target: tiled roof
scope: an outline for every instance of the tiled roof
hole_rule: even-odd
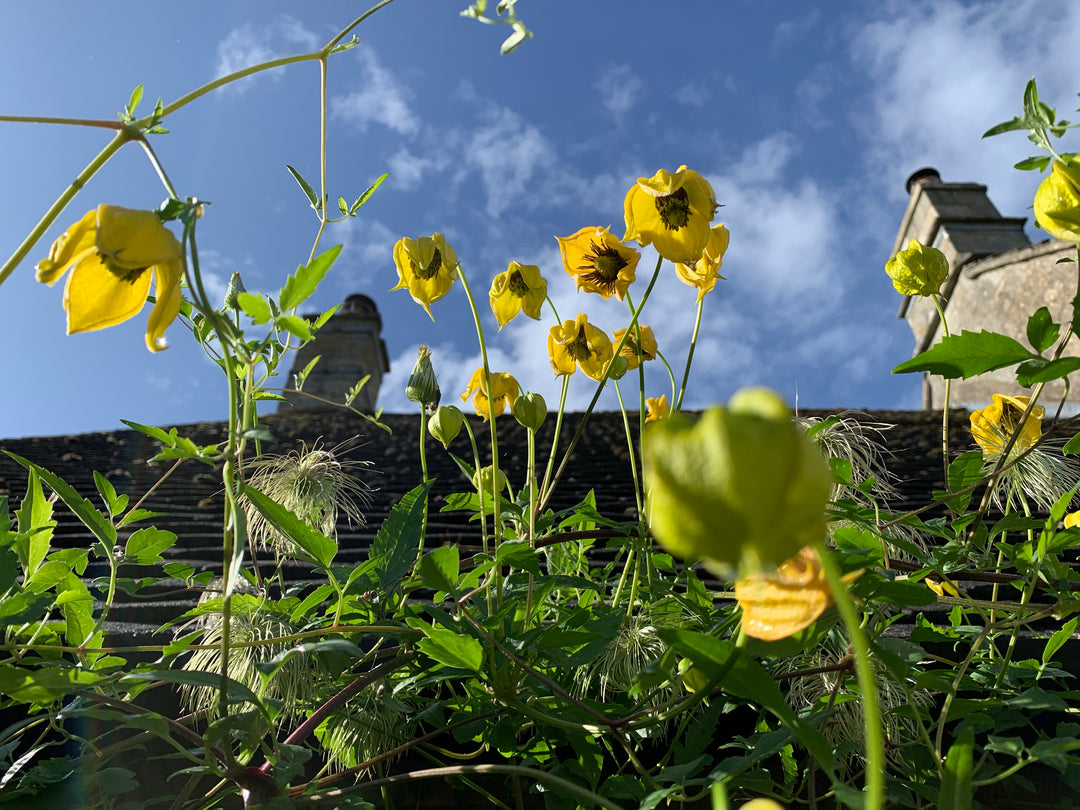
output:
[[[348,564],[363,560],[377,529],[393,504],[422,480],[417,446],[419,415],[385,415],[382,420],[393,432],[387,433],[340,409],[302,409],[262,417],[260,425],[270,430],[278,442],[263,449],[281,453],[320,440],[327,448],[352,439],[357,444],[348,457],[373,462],[366,476],[373,489],[366,525],[338,525],[339,563]],[[101,472],[120,492],[138,500],[174,464],[170,461],[148,462],[159,451],[156,442],[133,430],[0,441],[0,448],[18,454],[61,476],[96,505],[102,504],[93,484],[93,470]],[[178,535],[178,543],[165,553],[166,560],[186,563],[200,570],[220,571],[222,499],[220,471],[189,459],[158,485],[141,506],[164,514],[151,522]],[[617,520],[634,520],[635,510],[628,448],[619,413],[595,413],[549,506],[558,509],[574,505],[592,489],[600,512]],[[890,506],[899,510],[926,504],[933,490],[942,488],[940,412],[910,411],[873,411],[860,418],[895,426],[882,435],[893,457],[888,467],[898,476],[899,499]],[[465,491],[469,486],[450,456],[429,437],[427,445],[428,473],[437,480],[431,494],[427,546],[456,541],[466,548],[477,543],[475,526],[470,527],[463,513],[440,513],[448,493]],[[195,596],[175,580],[151,590],[152,599],[119,599],[111,615],[110,629],[125,636],[144,637],[191,606]],[[522,482],[526,460],[526,431],[506,415],[498,420],[501,463],[515,484]],[[90,547],[93,536],[59,503],[53,547]],[[13,511],[25,489],[26,470],[6,456],[0,456],[0,495],[8,494]],[[179,427],[179,433],[202,445],[223,440],[224,423],[202,423]],[[538,437],[538,465],[545,462],[555,420],[549,416]],[[488,456],[488,428],[478,417],[470,417],[482,460]],[[967,413],[955,413],[954,453],[962,448]],[[565,416],[560,445],[565,447],[580,421],[580,414]],[[123,566],[121,577],[155,576],[155,569]],[[464,432],[451,449],[472,463]],[[86,573],[90,578],[107,574],[103,563],[91,564]],[[299,579],[305,574],[298,564],[290,570]],[[803,412],[805,416],[826,416],[828,412]],[[636,435],[636,418],[630,420]]]

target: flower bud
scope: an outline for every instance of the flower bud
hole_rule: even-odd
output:
[[[948,260],[942,252],[936,248],[924,246],[915,239],[911,239],[906,249],[900,251],[886,263],[885,268],[897,291],[903,295],[931,296],[939,293],[941,285],[947,277],[949,272]]]
[[[1080,243],[1080,157],[1074,157],[1068,167],[1060,161],[1054,161],[1051,172],[1041,183],[1034,198],[1034,210],[1037,223],[1049,234],[1065,241]]]
[[[431,352],[427,345],[421,345],[418,350],[418,356],[406,388],[406,395],[409,400],[425,405],[433,403],[437,405],[441,397],[441,394],[433,367],[430,358]]]
[[[246,292],[239,272],[234,271],[231,276],[228,284],[224,298],[224,308],[227,310],[237,311],[239,306],[237,297],[239,293]]]
[[[444,449],[448,449],[450,445],[459,434],[464,422],[464,416],[460,409],[453,405],[439,406],[434,415],[429,418],[427,428],[431,436],[443,444]]]
[[[495,483],[494,469],[493,465],[489,465],[482,468],[473,475],[472,483],[478,492],[482,492],[485,502],[490,503],[494,502],[493,494],[496,490],[494,485]],[[498,478],[498,484],[497,491],[500,492],[509,486],[509,481],[504,472],[500,468]]]
[[[629,360],[621,354],[613,357],[609,364],[608,378],[612,380],[620,380],[626,373],[629,367]]]
[[[530,430],[535,431],[539,429],[545,420],[547,413],[546,402],[540,394],[533,392],[527,392],[515,400],[513,408],[513,414],[518,423]]]
[[[832,473],[814,443],[799,432],[786,405],[775,392],[756,387],[738,392],[726,408],[710,408],[695,422],[680,414],[651,424],[644,433],[642,447],[650,529],[660,544],[683,558],[702,558],[708,567],[726,577],[735,569],[745,572],[775,567],[825,535],[825,511],[832,483]]]

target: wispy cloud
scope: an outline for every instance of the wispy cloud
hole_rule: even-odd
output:
[[[346,94],[334,97],[329,101],[332,118],[355,126],[363,133],[371,123],[379,124],[403,135],[414,135],[420,130],[420,122],[409,106],[410,92],[393,74],[382,66],[375,51],[370,46],[358,45],[354,50],[361,65],[361,75],[355,83],[356,89]]]
[[[690,83],[680,88],[675,92],[674,99],[682,105],[691,107],[700,108],[704,107],[709,100],[711,96],[709,89],[702,85],[695,83]]]
[[[628,65],[615,65],[608,68],[600,77],[594,85],[601,96],[601,100],[606,109],[616,116],[623,116],[633,108],[644,92],[644,84]]]
[[[298,20],[288,14],[282,14],[264,24],[247,23],[231,31],[218,45],[216,75],[220,77],[260,63],[295,53],[312,51],[318,47],[317,36]],[[242,93],[258,75],[230,86],[235,92]],[[284,68],[279,68],[259,74],[279,78]]]

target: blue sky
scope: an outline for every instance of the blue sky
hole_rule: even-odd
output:
[[[805,3],[751,0],[682,2],[521,0],[517,9],[536,36],[509,57],[497,53],[504,31],[457,17],[466,0],[398,0],[359,27],[360,46],[330,61],[329,193],[353,198],[384,170],[392,175],[355,220],[330,229],[323,245],[344,244],[340,259],[309,308],[327,309],[354,291],[369,294],[379,306],[392,365],[379,399],[387,411],[412,410],[402,391],[419,343],[430,344],[445,397],[461,392],[480,359],[461,290],[434,305],[435,324],[396,284],[390,249],[399,237],[445,232],[479,296],[511,259],[540,265],[563,319],[582,311],[608,330],[624,324],[626,305],[577,294],[561,267],[555,240],[588,225],[608,225],[621,236],[623,196],[637,177],[687,164],[711,180],[732,236],[721,282],[708,298],[687,404],[695,408],[723,400],[745,385],[770,385],[802,407],[911,408],[919,406],[919,379],[888,372],[912,350],[911,332],[896,316],[900,300],[882,271],[906,204],[904,179],[918,167],[934,165],[945,180],[983,182],[1003,215],[1025,216],[1039,177],[1010,169],[1030,146],[1020,134],[980,141],[983,130],[1017,113],[1025,81],[1037,75],[1042,96],[1068,118],[1080,89],[1080,4],[1064,0]],[[267,58],[315,49],[364,8],[356,3],[215,2],[90,4],[64,1],[13,5],[0,29],[0,114],[113,118],[139,82],[149,102],[173,99],[220,74]],[[86,187],[0,292],[4,392],[0,399],[0,438],[117,429],[121,418],[159,426],[225,418],[220,374],[177,323],[169,331],[171,349],[152,356],[142,344],[146,313],[106,331],[65,337],[61,287],[36,284],[32,267],[62,230],[100,202],[152,209],[166,196],[139,148],[129,145]],[[249,289],[275,290],[307,255],[318,224],[284,165],[318,176],[318,70],[310,63],[253,78],[195,103],[170,118],[154,145],[181,193],[213,201],[200,225],[200,247],[211,288],[222,290],[231,271],[240,270]],[[64,187],[106,142],[101,130],[0,123],[0,252],[9,255]],[[558,386],[546,361],[546,321],[516,320],[500,332],[486,311],[493,366],[556,402]],[[695,296],[667,267],[645,315],[673,366],[681,368],[692,325]],[[584,407],[593,388],[580,374],[570,385],[570,408]],[[649,396],[667,390],[660,366],[648,369]],[[646,248],[638,277],[648,276],[656,257]]]

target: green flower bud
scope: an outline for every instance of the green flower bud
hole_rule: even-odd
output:
[[[540,394],[532,392],[527,392],[516,399],[513,408],[513,414],[518,423],[530,430],[534,431],[538,430],[545,420],[547,413],[546,402]]]
[[[235,311],[239,310],[239,306],[237,297],[239,293],[246,291],[239,272],[234,271],[231,276],[228,284],[224,298],[224,309]]]
[[[609,365],[610,369],[608,373],[608,378],[612,380],[619,380],[625,375],[629,367],[629,360],[621,354],[612,358]]]
[[[431,352],[427,345],[421,345],[418,350],[418,356],[406,388],[406,395],[408,399],[423,405],[438,404],[442,396],[430,358]]]
[[[702,558],[708,567],[726,577],[736,569],[746,572],[775,567],[797,553],[804,546],[820,540],[825,534],[825,511],[834,477],[814,443],[799,432],[786,405],[774,391],[754,387],[736,393],[727,408],[711,407],[696,422],[681,414],[651,424],[644,433],[642,448],[650,529],[659,543],[682,558]]]
[[[485,502],[489,504],[494,502],[495,483],[494,468],[492,464],[482,468],[473,475],[472,483],[479,493],[482,491]],[[498,479],[498,486],[497,491],[500,492],[509,486],[509,480],[500,468]]]
[[[893,281],[894,287],[903,295],[931,296],[939,293],[941,285],[947,277],[949,272],[948,260],[942,252],[936,248],[924,246],[915,239],[911,239],[906,249],[899,252],[885,264],[885,271]]]
[[[448,449],[450,445],[459,434],[464,423],[464,416],[460,409],[453,405],[439,406],[434,415],[429,418],[427,426],[429,434],[443,445],[444,449]]]

